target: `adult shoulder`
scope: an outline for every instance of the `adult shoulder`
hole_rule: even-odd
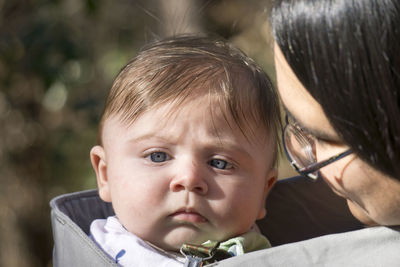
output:
[[[215,264],[212,266],[239,266],[243,267],[250,266],[340,266],[398,266],[400,259],[400,227],[392,227],[394,228],[379,226],[344,233],[328,235],[307,240],[279,246],[273,248],[250,253],[236,257]]]

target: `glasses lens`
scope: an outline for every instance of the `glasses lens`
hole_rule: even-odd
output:
[[[300,170],[316,162],[314,154],[314,141],[308,136],[300,129],[296,125],[288,124],[285,130],[284,135],[284,140],[287,151],[292,160],[296,167]],[[317,175],[317,171],[316,173],[311,175]]]

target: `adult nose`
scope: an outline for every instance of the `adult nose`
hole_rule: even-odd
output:
[[[205,195],[208,191],[208,185],[205,179],[204,171],[200,165],[193,162],[188,163],[186,165],[178,170],[176,174],[173,178],[170,183],[170,190],[173,192],[178,192],[184,190],[202,195]]]

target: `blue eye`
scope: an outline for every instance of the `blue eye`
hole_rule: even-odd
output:
[[[154,152],[149,155],[149,156],[151,160],[152,161],[158,163],[163,162],[169,159],[169,156],[164,152]]]
[[[214,167],[218,169],[223,169],[232,168],[232,164],[231,164],[224,160],[218,159],[213,159],[209,161],[209,164],[213,167]]]

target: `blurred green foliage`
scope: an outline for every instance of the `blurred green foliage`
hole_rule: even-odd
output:
[[[194,30],[219,34],[235,43],[273,74],[266,13],[269,1],[213,0],[121,0],[117,1],[93,0],[28,0],[8,1],[2,0],[0,6],[0,206],[0,266],[51,266],[52,240],[49,203],[50,199],[60,194],[92,188],[96,186],[89,158],[89,151],[96,141],[97,124],[101,114],[106,95],[114,77],[122,66],[135,55],[139,48],[154,37]],[[184,2],[187,10],[178,11]]]

